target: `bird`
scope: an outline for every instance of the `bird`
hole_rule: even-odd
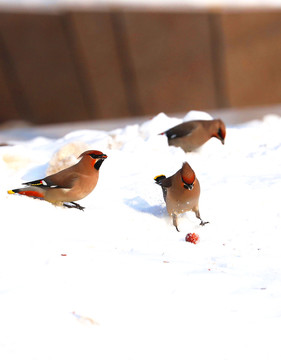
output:
[[[185,212],[189,211],[193,211],[198,219],[201,221],[200,224],[202,226],[208,223],[203,221],[200,216],[199,207],[200,185],[195,173],[191,167],[188,162],[184,162],[182,166],[176,173],[169,177],[167,177],[164,175],[159,175],[154,178],[156,184],[160,185],[162,189],[164,201],[165,201],[168,214],[172,217],[174,225],[177,231],[179,231],[178,224],[178,215]]]
[[[224,122],[220,119],[214,119],[212,120],[196,120],[188,121],[184,122],[161,133],[158,135],[166,135],[168,139],[168,144],[171,146],[181,147],[185,152],[192,152],[200,147],[210,139],[214,137],[220,140],[222,144],[224,144],[226,135],[226,128]]]
[[[76,208],[80,210],[86,209],[75,202],[81,200],[93,191],[97,184],[99,176],[99,170],[103,162],[108,156],[100,151],[94,150],[87,150],[81,154],[78,158],[80,161],[74,165],[41,179],[23,183],[26,186],[18,189],[8,190],[8,194],[19,194],[47,201],[55,205],[62,205],[69,208]]]

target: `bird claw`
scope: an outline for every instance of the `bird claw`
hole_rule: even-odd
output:
[[[209,223],[209,221],[203,222],[205,221],[201,220],[200,225],[203,226]]]
[[[77,203],[73,202],[70,202],[70,204],[64,203],[63,205],[68,208],[74,208],[84,211],[85,207],[82,206]],[[73,205],[70,205],[71,204]]]

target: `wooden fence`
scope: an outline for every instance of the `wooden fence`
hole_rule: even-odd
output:
[[[281,11],[231,11],[227,12],[191,11],[182,12],[122,10],[106,11],[92,9],[87,11],[33,12],[0,11],[0,122],[12,119],[25,119],[35,123],[51,123],[157,114],[162,111],[167,113],[186,112],[191,109],[207,109],[263,105],[281,103]]]

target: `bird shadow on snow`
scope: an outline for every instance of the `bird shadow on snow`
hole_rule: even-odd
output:
[[[142,198],[138,196],[128,199],[124,199],[124,203],[131,208],[137,211],[153,215],[156,217],[164,217],[167,215],[164,207],[160,205],[156,205],[152,206],[145,200]]]

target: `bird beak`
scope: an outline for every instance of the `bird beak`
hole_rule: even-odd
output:
[[[221,139],[221,143],[224,145],[225,144],[225,140],[223,139]]]
[[[194,184],[186,184],[185,182],[184,187],[185,189],[192,190],[194,186]]]

